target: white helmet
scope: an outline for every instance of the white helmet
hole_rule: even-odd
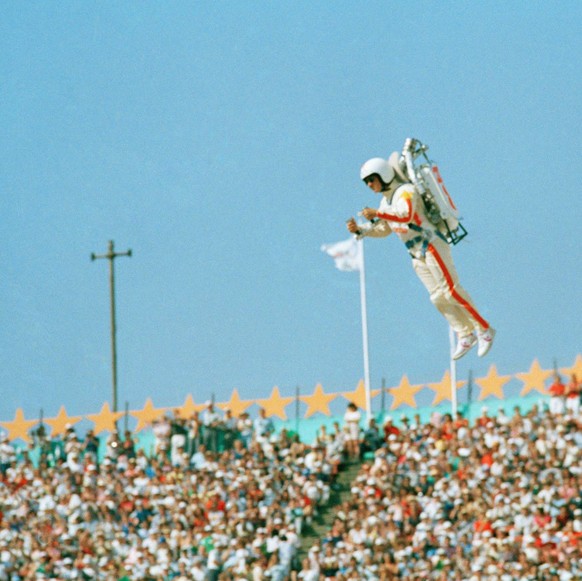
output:
[[[389,184],[394,179],[395,175],[394,170],[387,160],[380,158],[372,158],[363,164],[360,171],[360,176],[362,180],[364,180],[374,174],[378,174],[385,184]]]

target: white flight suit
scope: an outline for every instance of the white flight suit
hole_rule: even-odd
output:
[[[410,183],[396,185],[382,192],[383,196],[377,213],[378,221],[360,226],[360,236],[384,237],[393,232],[403,241],[411,256],[414,270],[428,291],[432,302],[443,315],[459,337],[464,337],[476,332],[480,334],[489,328],[489,323],[479,314],[470,297],[460,284],[449,246],[444,237],[427,218],[423,201]]]

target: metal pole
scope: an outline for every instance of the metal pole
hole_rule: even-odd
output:
[[[111,239],[108,244],[108,250],[106,254],[101,255],[91,254],[91,260],[101,259],[105,259],[109,260],[109,275],[110,297],[111,343],[112,365],[112,409],[114,413],[117,412],[117,359],[116,336],[116,321],[115,298],[115,286],[114,263],[115,258],[122,256],[132,257],[132,252],[130,248],[127,252],[116,253],[114,250],[114,243]]]
[[[382,423],[384,421],[385,413],[385,405],[386,385],[386,381],[384,377],[382,377],[381,390],[381,419]]]
[[[41,446],[41,457],[42,455],[42,447],[44,439],[45,434],[43,433],[45,432],[43,422],[44,416],[44,412],[43,408],[40,408],[39,420],[39,424],[36,433],[37,438],[36,439],[36,444]]]
[[[467,384],[467,390],[468,418],[469,422],[471,418],[472,405],[473,383],[473,377],[472,370],[469,370]]]
[[[452,356],[454,352],[455,348],[455,333],[452,327],[449,326],[450,355],[450,364],[451,386],[451,392],[452,414],[453,419],[455,421],[458,409],[457,394],[457,375],[456,362]]]
[[[369,364],[368,341],[367,316],[366,297],[365,269],[364,250],[364,244],[362,239],[357,241],[360,255],[360,287],[361,301],[362,323],[363,348],[364,368],[365,403],[366,404],[367,426],[371,418],[371,405],[370,382]]]
[[[300,388],[297,384],[296,389],[296,395],[295,416],[295,430],[297,437],[299,434],[299,416],[300,410],[299,412],[300,394]]]

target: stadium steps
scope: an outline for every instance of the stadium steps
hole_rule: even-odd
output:
[[[359,472],[362,462],[357,461],[344,464],[338,474],[327,505],[318,509],[318,513],[311,525],[304,525],[304,529],[301,538],[301,546],[298,552],[299,563],[314,543],[315,539],[322,539],[331,527],[335,517],[337,507],[350,498],[351,484],[355,479]]]

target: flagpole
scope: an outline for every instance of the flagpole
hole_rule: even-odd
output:
[[[364,246],[363,239],[357,240],[360,259],[360,284],[361,302],[362,324],[363,347],[364,369],[364,378],[367,424],[369,424],[371,417],[371,403],[370,388],[369,365],[368,342],[367,316],[366,297],[365,269],[364,252]]]
[[[450,364],[451,386],[451,398],[452,412],[453,420],[457,419],[456,418],[458,406],[457,395],[456,362],[452,356],[455,350],[455,333],[452,327],[449,326],[450,357]]]

